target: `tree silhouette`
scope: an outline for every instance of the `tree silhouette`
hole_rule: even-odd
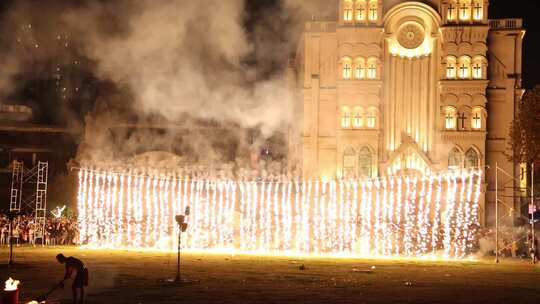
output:
[[[513,155],[509,155],[509,159],[518,163],[524,163],[529,166],[533,163],[540,164],[540,85],[538,85],[533,89],[527,91],[518,106],[518,112],[511,126],[510,133],[509,148],[513,153]]]

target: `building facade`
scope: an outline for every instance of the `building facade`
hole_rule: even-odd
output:
[[[305,175],[311,177],[374,177],[412,172],[425,173],[449,169],[478,168],[486,169],[486,201],[484,217],[489,216],[494,195],[492,187],[496,164],[512,175],[519,169],[506,156],[510,124],[514,118],[516,106],[523,93],[521,86],[522,44],[525,32],[520,19],[489,20],[488,12],[489,0],[451,0],[413,1],[379,0],[340,0],[335,4],[338,8],[337,20],[312,21],[307,23],[299,43],[294,66],[299,103],[297,111],[300,128],[298,141],[291,146]],[[507,211],[515,208],[514,201],[509,201]]]

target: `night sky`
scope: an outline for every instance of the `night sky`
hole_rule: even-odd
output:
[[[531,88],[540,82],[540,72],[539,74],[540,62],[538,56],[540,53],[540,45],[538,41],[540,38],[540,19],[538,15],[540,8],[540,2],[532,0],[490,0],[490,18],[522,18],[527,32],[525,39],[523,64],[524,72],[524,81],[523,86],[526,88]]]

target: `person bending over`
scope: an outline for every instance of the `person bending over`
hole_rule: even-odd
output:
[[[82,261],[76,258],[72,257],[66,257],[61,253],[56,256],[57,261],[62,264],[65,264],[66,269],[64,279],[59,283],[59,287],[64,288],[64,281],[70,279],[74,270],[76,273],[72,286],[73,298],[73,304],[84,303],[84,287],[88,285],[88,269],[84,265]],[[80,291],[80,297],[78,292],[78,291]]]

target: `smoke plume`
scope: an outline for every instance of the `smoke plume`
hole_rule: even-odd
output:
[[[11,81],[21,75],[33,73],[38,69],[57,78],[55,91],[60,101],[52,102],[57,109],[54,113],[73,126],[82,125],[82,117],[87,113],[86,130],[78,155],[80,161],[117,158],[123,155],[133,155],[153,147],[159,150],[187,152],[190,156],[205,154],[214,161],[230,161],[246,150],[257,150],[275,133],[285,134],[292,121],[292,110],[295,100],[291,93],[292,78],[287,68],[291,56],[294,52],[304,20],[316,13],[335,6],[324,1],[300,1],[284,0],[260,6],[247,2],[257,9],[249,9],[243,0],[214,1],[210,0],[65,1],[53,0],[46,2],[18,2],[5,8],[2,28],[8,35],[3,39],[1,52],[6,59],[6,70],[0,80],[0,93],[3,99],[14,94],[18,86]],[[174,125],[178,128],[123,128],[119,132],[115,126],[125,122],[141,125]],[[90,74],[76,77],[62,74],[64,67],[75,64]],[[234,142],[232,157],[226,156],[215,146],[227,146],[222,139],[224,133]],[[184,134],[185,129],[201,130],[201,123],[221,131],[214,134],[196,132]],[[77,100],[83,92],[90,102],[79,105],[61,100]],[[258,129],[258,138],[248,135],[247,129]],[[85,91],[89,79],[98,88]],[[38,109],[52,108],[34,100]]]
[[[235,121],[247,127],[261,124],[270,131],[288,119],[291,102],[285,80],[281,75],[250,85],[247,77],[256,72],[253,67],[246,66],[242,61],[252,52],[253,46],[247,39],[243,24],[243,1],[238,0],[224,1],[192,1],[171,0],[167,1],[138,1],[128,14],[125,21],[126,32],[113,38],[98,32],[90,33],[85,46],[87,54],[98,62],[98,72],[101,78],[111,79],[118,85],[128,87],[133,95],[137,112],[158,114],[173,122],[187,112],[193,117],[223,121]],[[102,7],[88,11],[88,7],[65,16],[69,23],[76,25],[81,35],[107,12]]]

